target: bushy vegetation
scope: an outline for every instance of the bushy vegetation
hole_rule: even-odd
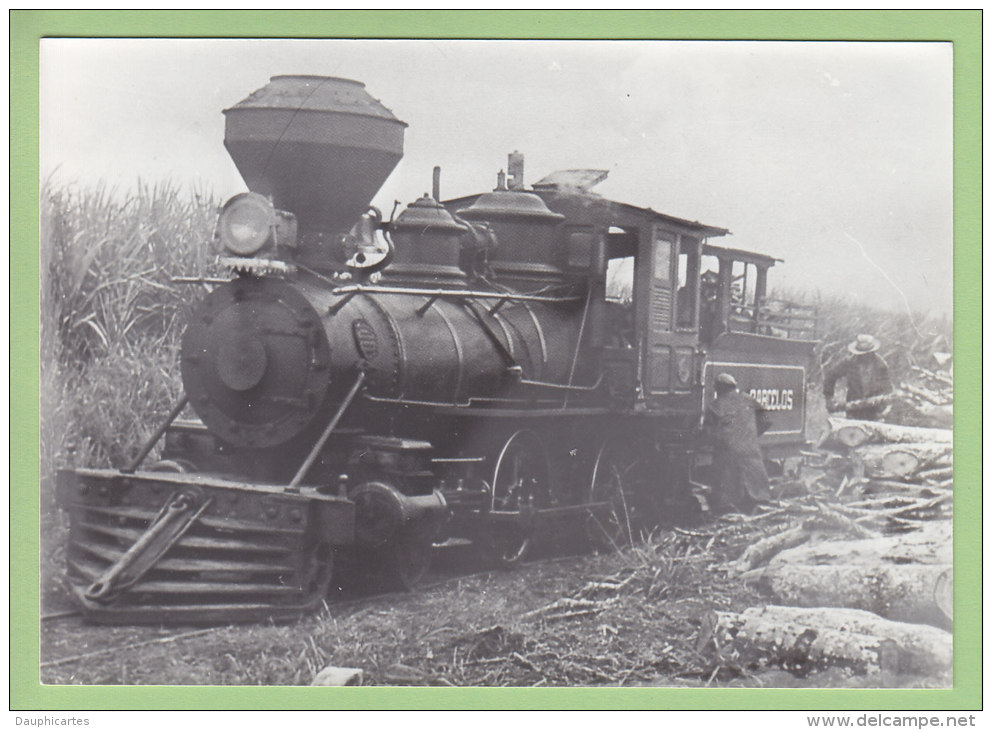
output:
[[[824,303],[821,314],[821,326],[823,363],[847,355],[846,347],[860,333],[874,334],[882,344],[880,352],[892,369],[895,377],[905,379],[909,375],[908,370],[914,365],[930,367],[932,355],[936,352],[953,352],[953,322],[949,316],[933,316],[885,311],[850,302],[835,299]]]
[[[837,297],[816,296],[800,291],[774,292],[775,297],[814,307],[817,312],[817,334],[820,341],[819,362],[826,368],[848,355],[847,346],[860,334],[872,334],[881,341],[880,353],[886,360],[896,381],[909,378],[912,365],[928,367],[934,352],[953,352],[953,320],[947,315],[935,316],[920,312],[892,311]]]
[[[133,455],[161,417],[179,397],[178,352],[184,320],[193,301],[202,294],[202,287],[172,283],[172,276],[206,273],[215,257],[211,242],[217,203],[208,194],[186,193],[173,184],[141,185],[125,194],[103,187],[85,189],[48,184],[41,189],[41,463],[43,484],[49,483],[57,465],[120,466]]]

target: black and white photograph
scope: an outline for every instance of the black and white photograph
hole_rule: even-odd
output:
[[[950,42],[369,40],[46,38],[40,42],[41,678],[43,685],[816,688],[951,688],[953,684],[953,46]]]

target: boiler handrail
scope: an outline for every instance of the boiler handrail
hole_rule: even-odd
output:
[[[432,289],[409,287],[377,286],[368,286],[358,284],[335,287],[329,293],[336,296],[352,296],[356,294],[392,294],[408,296],[418,296],[432,298],[462,299],[467,298],[556,303],[576,302],[581,300],[582,296],[572,296],[562,297],[476,290],[440,289]]]

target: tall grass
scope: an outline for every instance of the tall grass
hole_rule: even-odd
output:
[[[55,328],[50,337],[43,337],[43,344],[61,348],[57,355],[69,362],[84,361],[139,342],[144,337],[155,337],[165,343],[176,339],[188,297],[188,289],[171,284],[170,277],[180,274],[204,271],[214,255],[210,242],[217,205],[204,194],[185,195],[171,184],[146,185],[140,182],[134,192],[123,195],[103,187],[87,189],[43,187],[41,201],[43,275],[42,300],[43,324]]]
[[[173,184],[141,184],[125,193],[106,187],[84,188],[43,184],[40,195],[41,311],[41,460],[43,485],[49,482],[57,466],[120,466],[138,449],[159,418],[179,396],[178,351],[184,321],[191,306],[201,293],[193,286],[172,284],[171,277],[209,272],[215,255],[211,241],[217,205],[210,193],[185,193]]]

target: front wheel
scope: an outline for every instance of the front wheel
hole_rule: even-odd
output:
[[[429,571],[433,555],[433,541],[422,535],[414,533],[400,536],[383,548],[382,565],[388,582],[394,587],[409,591],[417,587]]]

